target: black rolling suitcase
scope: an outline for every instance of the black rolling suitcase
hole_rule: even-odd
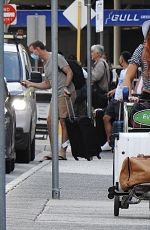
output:
[[[78,157],[84,158],[88,160],[91,160],[93,156],[97,156],[100,159],[101,146],[100,145],[99,139],[97,135],[96,127],[94,127],[94,123],[92,119],[88,117],[75,117],[74,111],[71,99],[70,98],[70,102],[73,114],[73,117],[71,117],[69,109],[67,99],[66,102],[68,110],[69,117],[65,120],[67,128],[68,135],[71,146],[72,154],[75,159],[78,160]]]
[[[100,145],[102,146],[107,142],[107,138],[104,125],[103,119],[104,113],[104,109],[96,109],[94,112],[96,127],[96,131],[99,138]]]

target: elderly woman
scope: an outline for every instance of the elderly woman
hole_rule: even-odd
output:
[[[93,45],[91,48],[91,57],[94,64],[93,63],[92,74],[91,79],[93,87],[92,98],[92,104],[94,108],[101,107],[106,107],[107,105],[107,97],[101,98],[102,97],[98,97],[98,92],[102,94],[103,95],[107,94],[108,90],[109,90],[110,74],[109,67],[105,59],[103,59],[104,50],[103,46],[99,45]],[[103,100],[106,98],[106,102]]]
[[[150,20],[146,21],[145,21],[142,26],[142,30],[144,38],[144,43],[139,45],[136,50],[135,50],[129,63],[130,63],[127,71],[124,83],[124,85],[129,87],[129,92],[131,92],[131,86],[132,82],[136,75],[139,66],[140,67],[142,68],[142,73],[143,85],[141,97],[143,99],[150,99]],[[131,100],[135,99],[131,97]]]

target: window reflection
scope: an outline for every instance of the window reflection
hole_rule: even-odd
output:
[[[7,80],[7,82],[12,82],[19,81],[21,80],[20,69],[19,62],[18,58],[17,53],[9,52],[5,52],[4,55],[4,76]]]

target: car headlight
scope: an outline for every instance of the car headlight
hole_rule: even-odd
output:
[[[12,104],[12,106],[13,106],[15,110],[24,110],[26,107],[26,102],[22,99],[15,99]]]

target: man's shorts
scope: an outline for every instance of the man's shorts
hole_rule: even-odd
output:
[[[122,120],[123,116],[123,112],[121,107],[123,107],[119,105],[121,105],[121,102],[114,99],[112,99],[109,103],[105,111],[105,114],[110,116],[112,119],[113,120],[118,120],[119,118],[119,111],[121,108],[121,117],[120,117]]]
[[[69,111],[71,116],[73,115],[72,108],[71,109],[70,99],[69,97],[61,96],[62,97],[58,97],[58,114],[59,118],[64,118],[68,117],[68,112],[67,105],[68,104]],[[71,96],[71,99],[73,106],[76,98],[76,92],[74,91]],[[51,110],[52,102],[51,100],[50,107],[50,116],[51,114]],[[66,102],[67,100],[67,103]]]

